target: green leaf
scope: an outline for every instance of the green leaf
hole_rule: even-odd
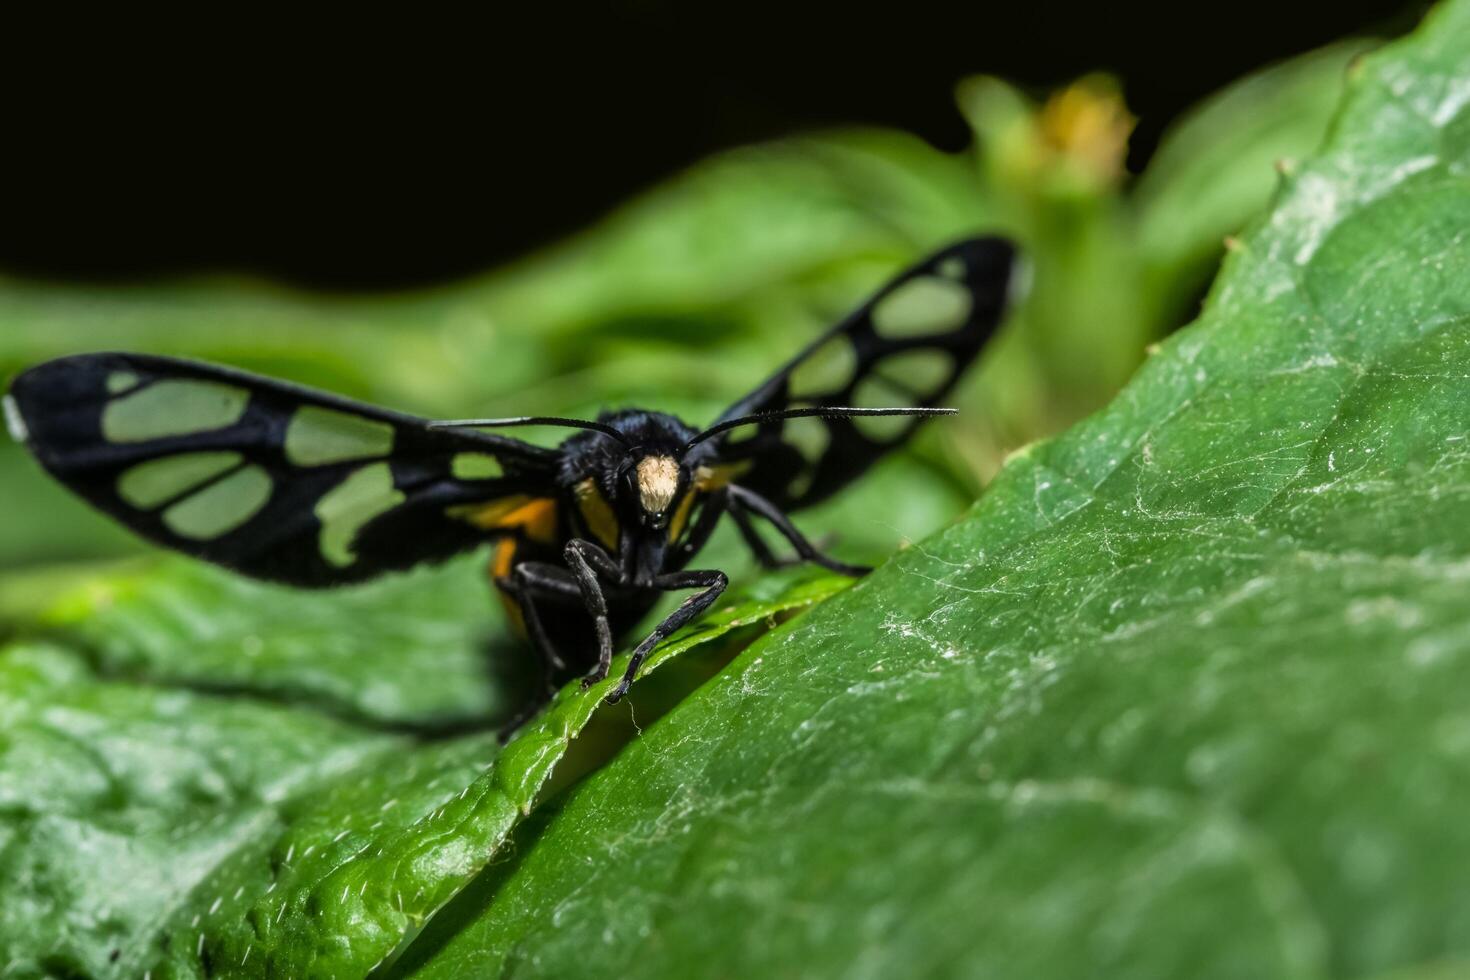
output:
[[[233,855],[269,849],[296,806],[335,782],[362,773],[391,773],[409,747],[405,740],[382,735],[321,715],[237,697],[219,698],[140,683],[100,680],[82,656],[53,644],[23,643],[0,650],[0,815],[0,879],[6,883],[0,910],[0,965],[10,976],[139,976],[155,956],[158,933],[173,918],[203,912],[215,896],[195,893]]]
[[[489,584],[476,563],[462,561],[381,580],[365,587],[322,593],[257,583],[187,559],[171,558],[163,562],[145,562],[93,579],[53,604],[42,621],[59,641],[84,652],[102,677],[145,681],[159,687],[266,698],[368,725],[449,724],[508,712],[502,680],[487,675],[487,646],[507,632],[501,616],[495,615]]]
[[[686,976],[693,970],[733,976],[1360,976],[1466,958],[1470,946],[1462,873],[1470,854],[1470,620],[1470,32],[1470,1],[1444,4],[1417,33],[1361,62],[1322,152],[1288,176],[1275,206],[1227,263],[1200,321],[1165,345],[1107,411],[1013,461],[971,514],[779,633],[767,636],[516,837],[517,860],[490,872],[398,961],[394,976]]]
[[[167,567],[97,579],[53,615],[54,639],[19,642],[0,650],[0,879],[9,883],[0,910],[0,945],[7,975],[135,976],[152,967],[157,975],[252,975],[270,963],[284,976],[363,974],[488,862],[552,775],[627,661],[615,661],[613,677],[585,692],[574,683],[504,750],[484,727],[506,691],[483,673],[481,638],[485,586],[475,566],[462,562],[334,595],[303,596],[175,561]],[[644,674],[698,650],[716,655],[847,585],[846,578],[787,576],[768,580],[659,648]],[[630,735],[604,724],[592,736],[592,765]],[[629,712],[648,711],[639,684]],[[480,732],[455,734],[475,720]]]

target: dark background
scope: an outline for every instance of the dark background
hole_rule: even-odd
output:
[[[1135,171],[1145,163],[1171,117],[1248,70],[1353,33],[1394,34],[1412,27],[1422,6],[1391,0],[1147,4],[1037,2],[1014,4],[895,3],[882,17],[849,7],[745,4],[727,7],[648,0],[591,6],[543,5],[473,21],[369,22],[360,10],[326,25],[280,20],[145,25],[85,22],[9,36],[0,223],[0,272],[78,279],[124,279],[233,268],[331,289],[382,289],[441,281],[478,271],[584,226],[624,198],[719,148],[826,125],[857,122],[902,127],[945,149],[961,149],[969,138],[950,95],[958,78],[984,71],[1042,90],[1098,68],[1120,75],[1131,108],[1140,118],[1128,161]]]

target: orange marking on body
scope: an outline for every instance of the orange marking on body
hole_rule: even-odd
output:
[[[551,498],[538,498],[511,515],[513,525],[524,527],[526,535],[539,543],[553,543],[557,536],[557,519],[558,515],[556,501]]]
[[[524,618],[518,598],[502,585],[502,580],[508,577],[514,565],[514,557],[517,551],[518,541],[512,537],[506,537],[497,543],[493,552],[488,570],[508,618],[518,635],[525,639],[526,633]]]
[[[714,467],[700,466],[694,474],[694,486],[699,492],[708,493],[728,485],[737,477],[748,471],[753,463],[749,459],[734,463],[722,464]]]
[[[687,492],[677,507],[669,525],[668,539],[670,543],[676,542],[684,529],[693,506],[697,492]]]
[[[518,543],[515,538],[507,537],[498,542],[494,550],[490,566],[491,577],[497,579],[508,576],[513,567],[515,555]]]
[[[616,516],[602,495],[593,478],[589,477],[578,483],[574,488],[581,513],[588,528],[597,539],[606,547],[614,550],[618,549],[619,526]]]
[[[466,520],[478,527],[488,530],[521,530],[532,540],[543,543],[554,543],[557,532],[557,508],[555,499],[520,495],[513,495],[482,504],[464,505],[450,509],[451,516]]]

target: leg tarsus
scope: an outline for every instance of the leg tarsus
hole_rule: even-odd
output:
[[[728,586],[728,580],[724,573],[717,571],[684,571],[659,576],[654,581],[655,587],[667,591],[690,588],[703,589],[687,599],[657,626],[634,651],[621,680],[605,698],[605,703],[615,704],[626,695],[642,664],[652,649],[674,632],[706,610]]]
[[[565,569],[538,563],[526,563],[517,567],[509,578],[509,592],[515,596],[530,640],[540,659],[540,675],[537,682],[538,687],[515,714],[499,728],[498,737],[503,744],[521,727],[553,700],[557,691],[556,674],[567,666],[544,628],[536,600],[537,595],[544,597],[556,596],[575,599],[580,596],[580,591]]]
[[[584,690],[605,678],[609,672],[613,651],[613,644],[605,599],[597,575],[598,570],[606,574],[610,567],[615,573],[616,567],[607,553],[593,543],[574,538],[565,547],[564,556],[576,580],[587,611],[593,617],[598,643],[598,662],[582,679],[581,686]]]
[[[546,632],[535,602],[536,596],[551,597],[580,598],[580,589],[566,570],[540,563],[525,563],[517,567],[512,574],[511,579],[527,632],[535,647],[541,652],[543,659],[553,671],[565,669],[565,662]]]

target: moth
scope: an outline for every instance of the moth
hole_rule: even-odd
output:
[[[595,421],[547,417],[429,421],[277,380],[192,361],[132,353],[83,353],[46,362],[15,377],[3,403],[9,429],[53,478],[150,541],[253,577],[308,588],[342,586],[491,544],[489,574],[514,624],[538,654],[542,688],[515,724],[532,714],[569,677],[582,675],[584,687],[607,677],[617,638],[634,628],[665,592],[694,592],[640,641],[608,702],[623,698],[644,659],[658,643],[705,611],[728,586],[724,572],[689,567],[723,516],[729,516],[758,561],[767,566],[803,560],[855,577],[867,570],[836,560],[810,543],[787,515],[833,495],[906,439],[925,417],[952,411],[937,406],[996,330],[1005,309],[1016,255],[1010,241],[984,236],[950,246],[904,272],[700,431],[666,413],[640,410],[605,411]],[[578,429],[552,450],[486,429],[535,424]],[[786,540],[793,557],[781,560],[762,535],[762,525]]]

